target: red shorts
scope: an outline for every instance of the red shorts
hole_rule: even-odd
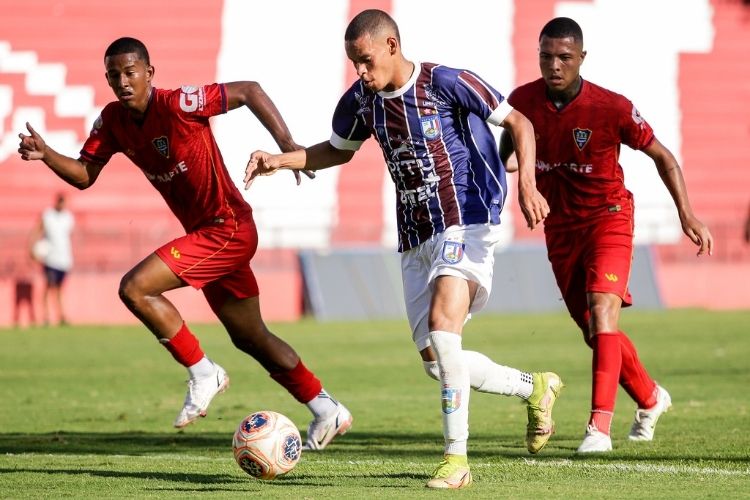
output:
[[[588,226],[579,229],[552,231],[545,232],[549,259],[560,290],[571,316],[582,329],[588,330],[589,311],[586,292],[601,292],[616,294],[622,299],[624,308],[632,304],[632,297],[628,289],[633,253],[633,219],[627,216],[618,214],[612,217],[605,217]]]
[[[159,248],[155,252],[177,276],[193,287],[202,290],[212,308],[216,312],[230,295],[239,299],[259,296],[259,289],[256,279],[250,267],[250,260],[256,251],[258,242],[257,231],[252,217],[241,221],[233,219],[217,219],[214,224],[205,226],[172,241]]]

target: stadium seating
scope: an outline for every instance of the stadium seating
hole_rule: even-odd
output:
[[[57,150],[75,157],[99,109],[112,99],[100,63],[107,41],[127,34],[146,40],[157,68],[158,85],[170,89],[186,83],[210,82],[232,72],[217,56],[234,42],[226,39],[228,7],[251,8],[234,0],[184,0],[176,10],[169,2],[132,1],[131,8],[149,15],[133,23],[129,34],[110,19],[119,16],[118,7],[106,2],[62,2],[38,0],[18,9],[6,9],[0,19],[0,166],[4,176],[0,189],[0,300],[6,298],[14,271],[26,257],[29,231],[57,191],[67,192],[77,223],[75,238],[77,279],[90,288],[117,286],[118,276],[155,247],[180,233],[182,229],[136,167],[121,157],[113,159],[92,189],[82,193],[66,186],[39,163],[24,163],[17,158],[17,136],[28,119]],[[749,139],[750,96],[746,83],[750,77],[748,65],[739,64],[750,41],[750,8],[733,0],[691,0],[690,5],[706,4],[710,11],[710,49],[678,54],[679,153],[694,210],[711,227],[718,242],[714,259],[693,266],[693,249],[680,232],[671,209],[657,206],[639,211],[638,221],[644,242],[659,243],[654,254],[665,306],[750,307],[745,284],[750,278],[750,249],[741,240],[741,226],[749,205],[750,169],[746,169]],[[283,197],[256,192],[255,208],[263,248],[256,260],[261,282],[292,296],[276,297],[287,308],[269,313],[276,318],[294,319],[301,314],[301,279],[295,257],[297,248],[385,244],[384,230],[392,231],[390,202],[383,195],[383,183],[390,183],[378,148],[370,143],[334,182],[332,197],[310,189],[297,191],[310,207],[302,214]],[[511,62],[501,62],[515,71],[507,87],[538,77],[535,49],[540,26],[551,17],[577,9],[596,9],[597,15],[610,15],[622,6],[614,0],[579,2],[514,0]],[[309,97],[300,93],[297,81],[273,90],[272,96],[287,117],[293,115]],[[541,242],[541,231],[529,232],[525,227],[514,196],[506,204],[512,215],[515,242]],[[419,35],[421,23],[406,17],[401,28],[418,57],[436,41]],[[336,95],[355,78],[341,51],[331,57],[341,57],[345,70],[307,84],[334,88]],[[355,12],[373,3],[353,0],[343,9],[334,5],[319,6],[341,26]],[[307,117],[289,124],[306,139],[325,139],[330,129],[307,125]],[[275,81],[266,69],[244,60],[243,78]],[[241,156],[246,155],[246,130],[222,129],[221,142],[242,142]],[[381,1],[380,6],[397,14],[415,6],[406,0]],[[714,276],[725,276],[738,285],[719,292],[710,286]],[[685,282],[687,273],[713,293],[699,293]],[[253,4],[260,18],[279,6]],[[472,28],[456,22],[456,36]],[[596,50],[587,58],[587,65],[596,65]],[[6,308],[2,308],[0,326],[8,323]],[[196,306],[200,318],[210,320],[210,314]],[[473,56],[459,47],[457,55]],[[233,43],[251,55],[245,45]],[[70,33],[86,33],[82,39]],[[287,46],[272,48],[281,53]]]

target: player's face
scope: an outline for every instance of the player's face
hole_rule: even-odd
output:
[[[135,52],[110,56],[105,58],[106,77],[108,84],[112,89],[119,102],[127,109],[135,114],[143,114],[148,106],[148,100],[151,88],[151,82],[154,72],[154,68],[146,64]]]
[[[550,90],[554,92],[563,92],[576,84],[578,80],[580,68],[586,54],[580,43],[576,43],[572,37],[562,38],[553,38],[542,36],[539,46],[539,63],[542,76]]]
[[[347,56],[352,62],[358,76],[365,86],[375,92],[396,90],[396,86],[392,82],[393,76],[394,54],[393,39],[386,36],[379,36],[375,38],[367,34],[353,41],[347,41],[345,45]]]

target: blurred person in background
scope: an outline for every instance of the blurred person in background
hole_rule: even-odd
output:
[[[51,324],[50,301],[54,304],[57,314],[58,325],[64,325],[68,324],[67,316],[64,309],[63,286],[67,275],[73,265],[73,256],[71,236],[75,225],[75,219],[71,211],[66,208],[66,196],[61,193],[56,196],[54,205],[43,212],[37,225],[34,229],[30,238],[32,256],[42,264],[45,280],[42,304],[42,321],[45,326]]]
[[[33,278],[35,268],[34,264],[34,260],[31,256],[27,255],[20,263],[13,273],[14,290],[13,311],[13,323],[14,327],[19,328],[25,324],[21,321],[21,313],[25,308],[29,326],[36,326],[36,313],[35,308]]]

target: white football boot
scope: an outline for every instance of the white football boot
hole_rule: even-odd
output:
[[[212,400],[216,395],[225,391],[229,384],[229,378],[225,370],[213,362],[215,369],[214,373],[207,377],[198,379],[188,379],[188,390],[184,401],[184,405],[174,422],[174,427],[178,428],[182,428],[186,426],[201,417],[205,417],[208,407]]]
[[[577,453],[597,453],[611,451],[612,447],[611,437],[608,435],[601,432],[595,427],[589,423],[581,445],[577,448]]]
[[[336,412],[327,418],[319,420],[315,419],[309,425],[303,450],[310,451],[316,451],[323,450],[336,436],[345,434],[351,426],[353,421],[353,417],[346,407],[340,403],[336,403],[338,407]]]
[[[651,441],[653,438],[656,424],[660,416],[671,408],[671,398],[668,392],[662,387],[657,385],[657,401],[653,408],[647,409],[637,409],[635,413],[635,418],[628,436],[629,439],[635,441]]]

